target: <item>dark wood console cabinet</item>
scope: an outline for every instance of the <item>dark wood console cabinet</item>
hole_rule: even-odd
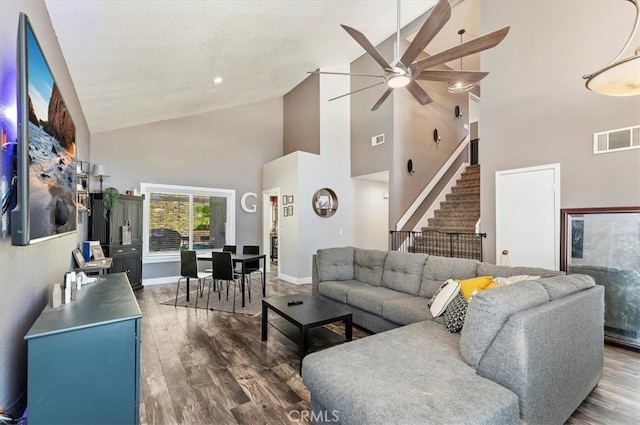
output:
[[[91,207],[91,213],[89,225],[89,240],[98,240],[102,246],[106,256],[113,258],[113,263],[108,273],[126,272],[133,289],[142,289],[142,253],[143,197],[137,196],[120,195],[115,210],[108,213],[106,219],[102,193],[95,193],[90,195]],[[131,242],[126,244],[123,240],[122,228],[127,225],[131,228]]]

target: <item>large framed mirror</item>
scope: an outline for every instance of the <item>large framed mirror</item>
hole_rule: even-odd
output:
[[[312,201],[312,207],[314,211],[317,215],[321,217],[326,218],[330,217],[334,215],[338,207],[338,199],[336,193],[332,189],[328,188],[323,188],[316,191],[313,196]]]
[[[598,284],[605,286],[605,340],[640,349],[640,206],[638,207],[590,208],[561,209],[561,269],[569,274],[574,273],[591,275]]]

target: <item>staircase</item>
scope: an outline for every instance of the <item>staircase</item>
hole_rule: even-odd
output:
[[[475,233],[476,224],[480,217],[480,165],[469,165],[457,181],[455,186],[451,188],[451,193],[447,194],[444,202],[440,203],[440,208],[434,212],[435,218],[428,218],[428,226],[423,228],[413,239],[413,244],[408,251],[426,253],[432,255],[455,256],[463,258],[481,258],[482,254],[481,246],[482,242],[482,236]]]

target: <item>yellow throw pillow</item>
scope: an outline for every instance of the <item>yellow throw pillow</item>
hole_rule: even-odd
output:
[[[468,301],[474,291],[478,291],[486,289],[493,281],[493,276],[480,276],[478,277],[456,281],[460,284],[460,291]]]

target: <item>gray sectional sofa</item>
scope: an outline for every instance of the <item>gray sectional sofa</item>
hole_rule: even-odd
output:
[[[559,424],[565,421],[594,388],[602,375],[603,351],[604,290],[589,276],[523,267],[503,267],[475,261],[397,252],[387,252],[346,247],[319,250],[313,259],[312,295],[350,308],[354,323],[377,334],[311,354],[304,358],[302,368],[303,381],[311,393],[312,417],[315,423],[350,424]],[[510,276],[527,274],[542,278],[478,292],[468,303],[464,325],[460,333],[447,332],[442,317],[432,318],[427,302],[447,279],[464,279],[479,276]]]

